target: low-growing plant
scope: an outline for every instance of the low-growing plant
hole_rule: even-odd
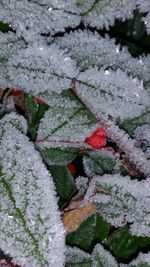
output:
[[[29,267],[81,267],[146,267],[150,266],[150,124],[150,35],[150,5],[149,0],[85,0],[68,1],[62,0],[0,0],[0,89],[1,104],[0,119],[0,198],[1,202],[0,209],[0,267],[14,266]]]

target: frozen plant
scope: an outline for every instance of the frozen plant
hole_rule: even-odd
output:
[[[149,47],[145,44],[150,42],[150,4],[149,0],[35,0],[0,0],[0,116],[0,219],[0,266],[43,267],[80,266],[89,267],[150,266],[150,258],[148,252],[150,244],[150,102],[150,62]]]

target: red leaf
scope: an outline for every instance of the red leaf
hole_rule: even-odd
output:
[[[32,99],[33,98],[40,104],[45,104],[47,103],[43,101],[43,100],[32,95]]]

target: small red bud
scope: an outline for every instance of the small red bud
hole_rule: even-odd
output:
[[[21,94],[22,92],[22,90],[16,89],[12,89],[10,93],[11,96],[17,96]]]
[[[75,177],[77,176],[77,170],[76,166],[72,163],[68,163],[67,166],[68,169],[74,178]]]

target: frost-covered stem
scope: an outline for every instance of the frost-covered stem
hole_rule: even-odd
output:
[[[115,123],[106,116],[102,114],[96,112],[95,108],[87,101],[83,99],[83,98],[78,91],[75,85],[75,81],[79,82],[76,78],[71,84],[71,89],[75,95],[84,105],[94,116],[106,129],[108,134],[113,141],[123,150],[129,159],[136,167],[138,169],[146,176],[150,176],[150,161],[146,159],[145,155],[141,149],[137,148],[135,144],[135,141],[129,137],[129,136],[125,131],[120,129]]]
[[[48,148],[56,148],[61,147],[62,149],[62,145],[64,147],[73,147],[78,148],[82,150],[83,149],[92,149],[90,145],[89,145],[84,142],[74,142],[62,140],[63,141],[54,141],[56,140],[52,141],[38,140],[36,140],[35,144],[37,148],[47,147]]]

